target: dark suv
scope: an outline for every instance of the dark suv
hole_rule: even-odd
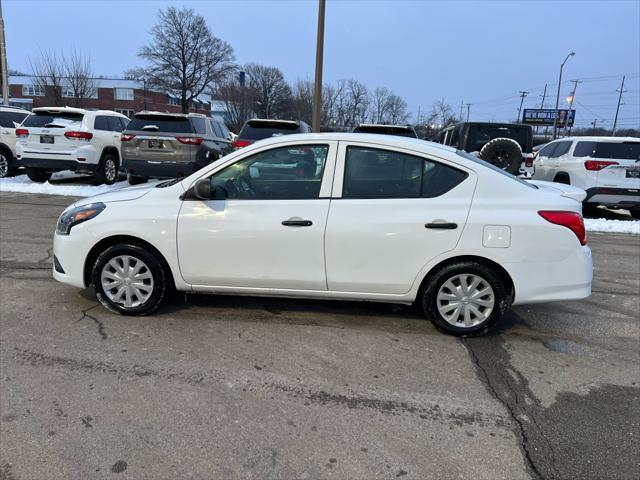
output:
[[[134,116],[121,136],[122,169],[128,174],[128,180],[131,185],[146,182],[150,177],[159,178],[170,178],[187,176],[212,162],[233,151],[229,132],[224,123],[201,114],[179,114],[155,112],[139,112]]]
[[[414,128],[409,125],[394,125],[372,124],[361,124],[354,128],[353,133],[365,133],[389,135],[401,136],[413,138],[418,138]]]
[[[478,122],[464,122],[449,126],[440,132],[439,143],[451,146],[470,153],[477,152],[480,158],[496,166],[513,174],[518,174],[522,166],[528,168],[532,166],[533,162],[532,150],[533,146],[533,130],[531,126],[522,124]]]
[[[308,124],[302,121],[276,120],[272,119],[252,119],[246,121],[234,142],[234,148],[241,148],[249,145],[259,140],[271,137],[289,134],[304,133],[310,133],[311,129]]]

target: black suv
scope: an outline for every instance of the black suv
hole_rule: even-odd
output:
[[[519,174],[522,162],[527,167],[531,167],[527,163],[532,163],[533,131],[532,126],[521,124],[478,122],[464,122],[449,126],[441,131],[439,137],[439,143],[451,146],[470,153],[477,152],[480,158],[496,166],[513,174]]]
[[[361,124],[354,128],[353,133],[369,133],[374,134],[393,135],[414,138],[418,138],[414,128],[409,125],[394,125],[372,124]]]
[[[235,148],[241,148],[249,145],[259,140],[271,137],[289,134],[306,133],[310,133],[311,129],[308,124],[302,121],[277,120],[271,119],[249,119],[243,126],[234,142]]]
[[[155,112],[137,112],[121,136],[122,169],[127,173],[130,185],[146,182],[150,177],[159,178],[170,178],[187,176],[212,162],[233,151],[230,133],[223,122],[198,114],[178,114]]]

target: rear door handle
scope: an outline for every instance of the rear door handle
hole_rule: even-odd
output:
[[[312,226],[312,221],[308,220],[295,220],[292,219],[288,220],[282,221],[282,225],[286,226],[297,227],[307,227]]]
[[[425,224],[425,228],[430,229],[441,229],[452,230],[457,228],[457,224],[455,223],[440,222],[436,223],[429,223]]]

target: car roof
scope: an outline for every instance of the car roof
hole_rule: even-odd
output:
[[[282,143],[294,141],[346,141],[358,143],[370,143],[421,151],[426,151],[432,149],[436,149],[453,153],[457,151],[455,148],[441,144],[415,138],[377,134],[361,133],[327,132],[325,133],[312,133],[292,134],[269,138],[257,141],[254,145],[265,145]]]
[[[579,137],[570,137],[560,138],[553,141],[592,141],[613,143],[632,142],[640,142],[640,137],[622,137],[600,136],[581,136]]]
[[[144,115],[155,116],[153,115],[162,116],[172,116],[185,118],[194,117],[209,118],[205,115],[200,113],[194,113],[196,112],[190,113],[165,112],[155,111],[148,111],[144,110],[135,113],[134,116],[140,115]]]
[[[357,128],[363,127],[370,128],[372,127],[377,128],[395,128],[402,129],[413,130],[413,127],[409,125],[384,124],[383,124],[376,124],[360,123]]]
[[[32,109],[32,112],[36,113],[41,112],[63,112],[72,113],[83,114],[87,113],[87,110],[79,108],[63,106],[65,107],[50,106],[52,107],[37,107]]]
[[[256,118],[247,120],[245,124],[249,126],[252,126],[258,123],[273,124],[293,125],[298,126],[304,122],[299,121],[295,120],[291,120],[269,119],[263,119]]]

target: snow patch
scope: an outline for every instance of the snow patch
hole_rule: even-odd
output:
[[[599,219],[588,219],[584,219],[586,230],[592,232],[615,233],[622,233],[640,235],[640,220],[615,220],[601,218]]]
[[[16,177],[0,178],[0,192],[34,193],[66,196],[87,197],[104,193],[117,189],[129,186],[127,181],[118,182],[112,185],[102,185],[96,186],[83,184],[65,183],[56,183],[52,184],[48,182],[42,183],[33,182],[25,175],[16,176]],[[77,176],[71,172],[60,172],[52,175],[52,180],[60,180]]]

